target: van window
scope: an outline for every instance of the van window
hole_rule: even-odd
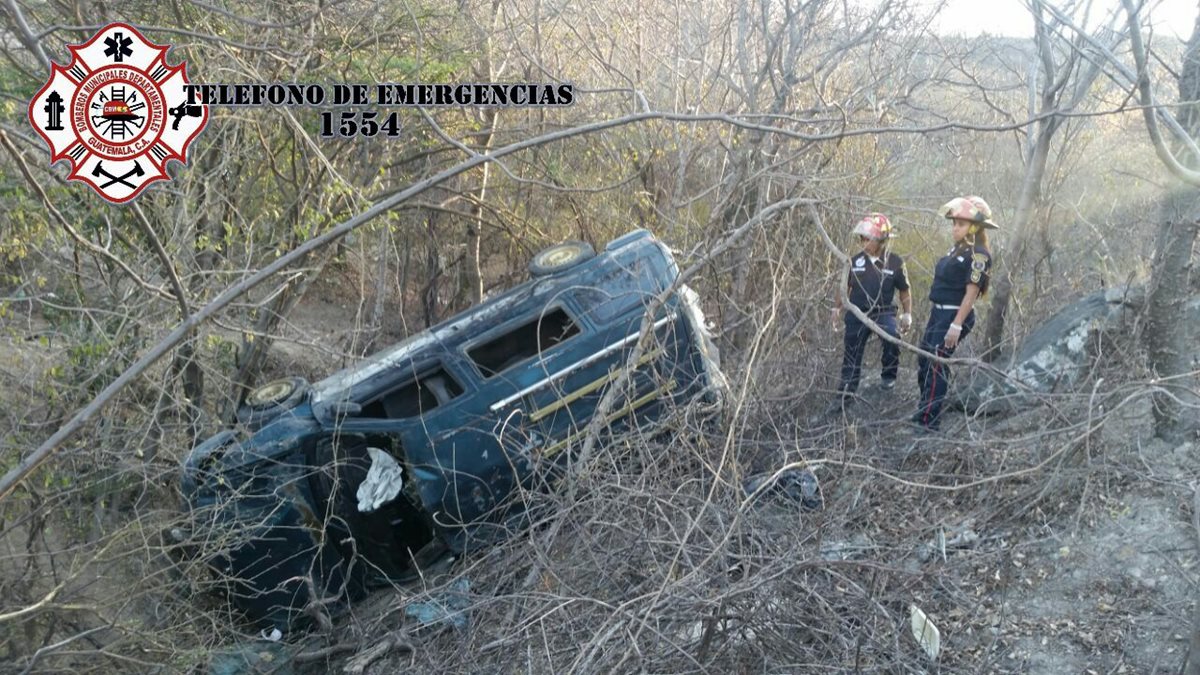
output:
[[[565,341],[579,333],[579,329],[562,308],[555,308],[478,346],[468,350],[468,356],[477,366],[485,378],[489,378],[511,366]]]
[[[416,417],[450,401],[464,392],[463,388],[440,364],[422,372],[414,379],[375,398],[363,406],[361,417],[396,419]]]

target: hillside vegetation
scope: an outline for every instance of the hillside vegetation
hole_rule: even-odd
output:
[[[1125,12],[1084,22],[1066,2],[1030,2],[1041,21],[1038,39],[934,35],[926,2],[809,0],[595,3],[496,0],[492,2],[15,2],[1,8],[0,91],[0,473],[21,476],[0,490],[0,672],[212,672],[233,653],[243,672],[1178,672],[1190,648],[1200,669],[1200,621],[1194,621],[1200,529],[1196,338],[1184,304],[1197,298],[1195,166],[1196,44],[1130,34]],[[622,436],[577,470],[571,492],[526,495],[553,505],[545,521],[408,585],[382,591],[310,629],[270,643],[229,608],[204,560],[219,545],[186,537],[179,464],[194,445],[229,424],[250,389],[282,375],[319,379],[525,280],[531,255],[564,239],[604,244],[638,227],[668,243],[711,318],[733,392],[720,425],[702,426],[681,410],[666,434]],[[876,210],[891,216],[914,288],[917,342],[934,264],[951,242],[939,205],[965,193],[984,196],[997,216],[995,289],[979,306],[979,328],[957,353],[959,382],[1007,362],[1025,338],[1071,301],[1100,289],[1143,288],[1146,300],[1090,349],[1084,374],[1011,415],[955,413],[941,436],[919,443],[899,428],[916,403],[915,354],[905,350],[894,396],[873,389],[877,347],[868,352],[863,401],[846,417],[827,416],[842,352],[828,315],[857,217]],[[573,106],[399,108],[400,138],[323,139],[314,107],[215,107],[187,162],[127,206],[107,203],[55,164],[27,119],[29,102],[68,50],[114,20],[138,26],[197,82],[412,83],[527,82],[574,85]],[[752,473],[810,467],[821,480],[825,507],[809,511],[782,498],[749,503],[742,484]],[[912,605],[940,626],[943,651],[934,663],[911,635]],[[405,610],[453,597],[464,621],[422,624]],[[1177,170],[1153,147],[1143,110],[1158,111]],[[331,231],[344,234],[292,261],[287,256]],[[345,223],[390,199],[392,207],[351,229]],[[283,258],[290,263],[256,283],[253,275]],[[48,459],[27,473],[21,466],[43,449]],[[1145,58],[1146,106],[1135,54]],[[99,396],[103,409],[78,418]]]

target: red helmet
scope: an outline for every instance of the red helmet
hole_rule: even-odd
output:
[[[992,211],[986,202],[978,196],[966,196],[952,199],[939,209],[939,214],[948,219],[961,219],[977,223],[988,229],[1000,229],[992,220]]]
[[[894,233],[892,225],[889,219],[886,215],[879,213],[872,213],[863,217],[855,226],[853,232],[858,235],[867,237],[876,241],[884,241],[892,237]]]

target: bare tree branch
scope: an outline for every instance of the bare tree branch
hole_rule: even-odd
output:
[[[17,30],[17,38],[21,43],[38,61],[42,67],[48,71],[51,66],[51,61],[41,45],[39,36],[33,34],[20,8],[14,0],[4,0],[6,9],[12,18]]]
[[[1149,76],[1148,63],[1142,38],[1138,11],[1131,0],[1122,0],[1128,19],[1132,51],[1137,67],[1136,84],[1142,105],[1146,106],[1143,111],[1146,127],[1152,141],[1156,154],[1168,170],[1179,179],[1194,186],[1200,187],[1200,172],[1194,171],[1181,164],[1167,146],[1158,128],[1157,117],[1148,108],[1154,103]],[[1183,137],[1189,136],[1184,132]]]

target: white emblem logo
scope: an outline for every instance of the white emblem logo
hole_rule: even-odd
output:
[[[35,129],[50,146],[52,163],[66,158],[73,167],[68,178],[85,182],[110,202],[123,203],[135,198],[149,183],[169,178],[164,170],[166,162],[173,159],[185,162],[188,146],[209,120],[206,105],[188,104],[185,86],[188,82],[184,64],[169,66],[164,56],[170,47],[150,43],[131,25],[116,23],[106,26],[83,45],[68,45],[73,60],[67,68],[53,63],[50,79],[38,92],[29,105],[29,118]]]

